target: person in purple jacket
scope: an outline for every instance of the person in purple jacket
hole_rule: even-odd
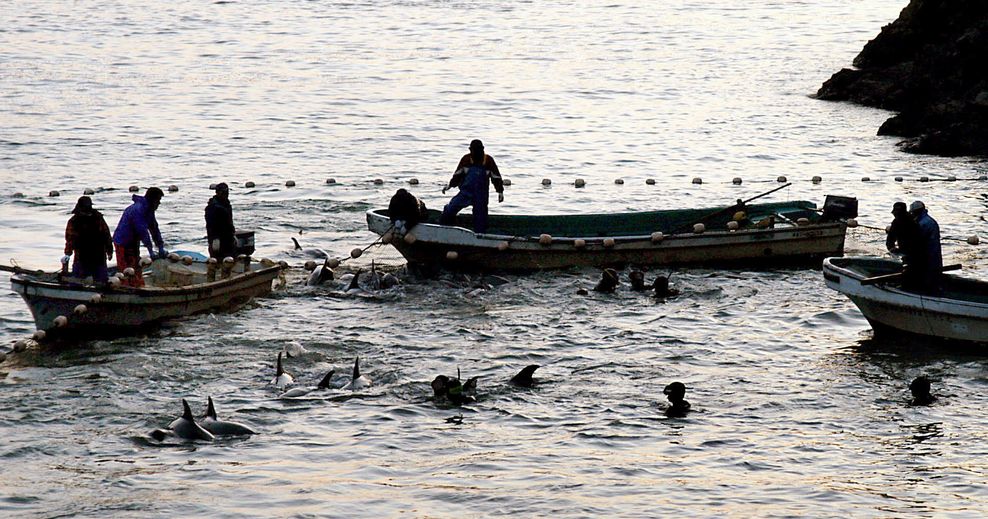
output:
[[[164,194],[160,188],[150,186],[144,196],[132,195],[133,203],[123,212],[113,235],[113,240],[117,257],[117,265],[118,271],[122,272],[127,268],[133,268],[135,276],[122,280],[124,285],[135,287],[144,287],[144,282],[140,265],[140,244],[144,244],[151,258],[162,258],[167,256],[163,241],[155,215],[155,211],[159,206]],[[154,254],[152,239],[158,250],[158,255]]]

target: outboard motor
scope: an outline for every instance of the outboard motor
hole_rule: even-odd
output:
[[[825,222],[850,219],[858,217],[858,200],[853,197],[849,197],[833,195],[827,195],[823,207],[821,221]]]

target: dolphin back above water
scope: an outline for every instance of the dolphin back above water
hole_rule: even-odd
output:
[[[282,358],[283,352],[278,352],[276,371],[275,377],[271,380],[270,384],[280,389],[282,389],[293,384],[294,384],[294,377],[283,369]]]
[[[522,387],[531,387],[534,385],[533,374],[541,366],[532,364],[534,365],[529,365],[524,368],[510,380],[511,384]]]
[[[372,385],[372,380],[365,375],[361,375],[359,367],[359,356],[355,360],[351,381],[341,389],[355,391]]]
[[[189,405],[185,399],[182,399],[183,409],[183,415],[170,423],[169,430],[156,429],[150,434],[153,438],[160,441],[171,435],[186,440],[197,440],[210,441],[214,440],[214,435],[202,427],[196,422]]]
[[[208,405],[206,413],[201,423],[201,427],[208,431],[215,436],[228,435],[236,435],[240,436],[257,434],[258,433],[245,425],[239,423],[219,420],[215,408],[212,398],[208,396]]]

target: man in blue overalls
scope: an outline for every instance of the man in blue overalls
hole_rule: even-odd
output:
[[[503,202],[504,198],[502,178],[493,158],[484,153],[484,146],[480,140],[473,140],[470,144],[470,152],[462,157],[451,180],[447,186],[443,188],[443,194],[450,188],[459,186],[459,193],[445,206],[439,222],[442,225],[453,225],[458,212],[468,206],[473,206],[473,228],[476,233],[483,233],[487,230],[488,210],[489,183],[493,184],[498,196],[498,203]]]

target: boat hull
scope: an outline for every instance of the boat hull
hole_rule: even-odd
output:
[[[823,274],[828,287],[845,295],[856,305],[878,334],[894,332],[903,333],[941,340],[988,345],[988,283],[965,279],[954,276],[944,276],[944,292],[938,295],[925,295],[906,291],[895,283],[865,285],[860,282],[871,275],[879,275],[897,271],[901,266],[898,262],[877,258],[827,258],[823,264]]]

